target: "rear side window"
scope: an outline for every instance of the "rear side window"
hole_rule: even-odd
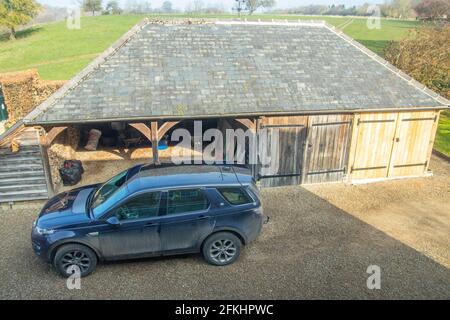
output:
[[[172,190],[168,192],[167,207],[167,214],[170,215],[182,213],[186,213],[203,210],[207,209],[208,205],[208,201],[202,190],[198,189],[184,189],[180,190]]]
[[[240,205],[250,203],[254,202],[253,201],[249,196],[242,188],[238,187],[229,187],[225,188],[218,188],[218,190],[227,201],[234,205]]]

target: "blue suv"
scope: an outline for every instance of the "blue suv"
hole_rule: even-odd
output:
[[[123,259],[201,252],[206,261],[214,265],[223,266],[232,263],[239,257],[242,246],[256,239],[260,233],[264,219],[258,190],[249,170],[240,166],[174,165],[138,165],[119,174],[104,184],[87,186],[62,193],[49,200],[40,213],[32,228],[32,246],[37,255],[53,265],[60,274],[67,277],[78,267],[81,276],[86,276],[94,270],[98,261],[107,261]]]

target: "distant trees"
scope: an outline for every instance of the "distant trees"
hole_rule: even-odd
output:
[[[108,2],[105,8],[104,14],[113,15],[120,15],[123,11],[120,7],[118,1],[114,0],[112,0]]]
[[[416,14],[413,8],[414,6],[414,0],[394,0],[387,2],[381,6],[381,11],[383,15],[387,17],[391,17],[401,19],[415,18]]]
[[[450,24],[443,24],[439,26],[424,26],[411,32],[408,38],[401,41],[389,43],[385,50],[385,59],[405,72],[415,79],[433,90],[450,99],[450,73],[447,71],[450,70],[450,60],[447,55],[450,51]]]
[[[92,12],[93,16],[94,15],[96,14],[94,13],[102,10],[102,0],[84,0],[83,3],[83,9],[87,12]]]
[[[450,0],[385,0],[384,4],[378,6],[380,9],[382,16],[391,18],[404,19],[412,19],[418,16],[422,18],[431,20],[436,19],[449,19],[450,15]],[[280,13],[300,14],[311,15],[328,15],[351,16],[371,16],[373,11],[368,10],[374,6],[366,3],[362,5],[347,7],[344,5],[312,5],[302,6],[285,10],[277,10],[273,12]]]
[[[152,12],[152,9],[150,1],[146,1],[128,0],[125,4],[125,12],[135,14],[143,14]]]
[[[431,20],[443,18],[450,18],[450,0],[426,0],[416,5],[414,8],[420,18],[431,19]]]
[[[16,39],[16,30],[18,26],[25,25],[35,17],[40,11],[41,7],[36,1],[32,0],[0,0],[0,26],[5,27],[10,30],[10,39],[12,40]]]
[[[167,0],[163,2],[161,8],[162,12],[167,13],[169,13],[173,11],[172,2]]]
[[[249,14],[251,14],[260,8],[269,8],[275,6],[276,2],[275,0],[246,0],[246,9],[248,10]]]

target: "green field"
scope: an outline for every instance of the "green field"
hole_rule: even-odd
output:
[[[439,151],[447,155],[448,156],[450,156],[450,111],[446,110],[441,113],[440,118],[439,124],[435,141],[434,148]]]
[[[131,27],[145,17],[143,16],[122,15],[122,16],[82,17],[81,30],[69,30],[64,22],[56,23],[33,27],[18,33],[18,41],[9,41],[7,35],[0,36],[0,72],[15,71],[36,68],[43,79],[56,80],[62,80],[69,79],[76,74],[100,53],[108,47]],[[384,47],[389,40],[400,40],[409,30],[418,24],[413,21],[404,21],[382,20],[380,29],[368,29],[366,25],[366,19],[356,19],[333,17],[324,17],[323,19],[336,26],[345,26],[344,31],[349,35],[380,55]],[[160,18],[170,18],[174,17],[181,18],[191,17],[198,18],[204,17],[213,18],[236,18],[236,15],[210,15],[206,16],[192,15],[157,15],[149,17]],[[290,15],[286,16],[254,15],[247,19],[286,19],[293,20],[318,18]]]
[[[113,16],[82,17],[80,30],[69,30],[64,22],[54,23],[30,28],[19,32],[17,41],[9,41],[7,35],[0,35],[0,72],[24,70],[33,68],[38,70],[41,78],[49,80],[67,80],[74,76],[99,54],[106,49],[117,39],[145,16],[129,15]],[[320,19],[340,28],[348,35],[378,54],[382,55],[384,48],[389,41],[397,41],[406,36],[409,30],[418,26],[420,22],[381,19],[381,29],[368,29],[367,24],[367,19],[361,18],[335,17],[320,17]],[[439,150],[450,155],[450,114],[442,114],[435,147]],[[269,20],[273,19],[290,20],[311,20],[318,19],[318,17],[287,15],[255,15],[244,17],[250,20]],[[177,18],[208,18],[223,19],[236,18],[236,15],[160,15],[151,15],[147,17],[168,19]]]

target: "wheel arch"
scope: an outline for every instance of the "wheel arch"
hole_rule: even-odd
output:
[[[202,239],[200,247],[200,250],[203,250],[203,246],[207,239],[213,235],[222,232],[228,232],[235,235],[241,241],[242,245],[246,245],[247,243],[247,241],[243,233],[237,229],[228,227],[221,227],[223,228],[218,228],[213,230],[212,232]]]
[[[98,250],[91,245],[85,242],[77,240],[70,240],[70,239],[66,241],[62,241],[55,244],[51,247],[48,253],[48,259],[52,264],[56,253],[58,249],[65,245],[69,245],[71,244],[78,245],[82,245],[92,250],[96,256],[98,261],[102,261],[102,256]]]

